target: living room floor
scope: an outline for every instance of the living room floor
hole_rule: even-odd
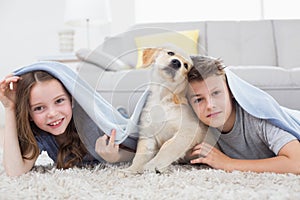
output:
[[[2,149],[3,146],[3,144],[4,140],[3,142],[4,138],[4,128],[2,125],[0,128],[0,146]]]

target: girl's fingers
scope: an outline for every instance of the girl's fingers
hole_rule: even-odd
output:
[[[117,144],[115,144],[116,132],[116,131],[114,128],[111,133],[111,136],[109,140],[109,144],[113,147],[116,148],[114,147],[118,148],[120,146]]]
[[[21,78],[17,76],[11,76],[7,77],[4,79],[6,83],[15,82],[19,81]]]
[[[20,80],[20,77],[16,76],[7,76],[5,79],[0,82],[1,88],[3,90],[9,89],[10,90],[14,90],[15,86],[15,83],[19,82],[17,81]]]
[[[101,139],[104,141],[105,141],[109,138],[108,137],[105,133],[102,137],[101,135]]]
[[[103,136],[99,137],[96,141],[96,146],[102,146],[103,147],[107,145],[108,137],[108,136],[104,134]]]
[[[109,144],[114,145],[115,144],[116,130],[114,129],[112,129],[111,134],[109,141]]]

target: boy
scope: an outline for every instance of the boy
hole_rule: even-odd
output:
[[[200,56],[196,56],[192,58],[194,66],[187,76],[190,84],[188,94],[189,102],[197,116],[203,123],[215,129],[220,135],[217,142],[220,150],[206,143],[202,143],[195,146],[188,157],[198,157],[195,159],[191,159],[191,163],[201,163],[209,165],[216,169],[222,169],[230,172],[234,170],[260,172],[291,173],[300,174],[300,121],[291,116],[292,111],[287,109],[283,109],[268,95],[259,89],[254,87],[240,79],[227,69],[221,61],[210,57]]]

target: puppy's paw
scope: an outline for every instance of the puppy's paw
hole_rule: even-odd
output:
[[[130,170],[124,169],[118,169],[117,174],[118,177],[120,178],[124,178],[132,176],[137,174],[139,173]]]
[[[165,170],[159,168],[157,165],[150,163],[149,163],[145,165],[144,168],[144,172],[157,173],[161,173]]]
[[[142,170],[137,168],[135,168],[131,166],[131,167],[126,168],[122,169],[119,170],[119,174],[123,174],[124,177],[128,177],[126,176],[141,174],[142,172]]]

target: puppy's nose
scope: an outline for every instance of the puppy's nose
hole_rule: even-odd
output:
[[[174,58],[171,62],[172,68],[177,69],[179,69],[181,66],[181,64],[179,60],[175,59]]]

